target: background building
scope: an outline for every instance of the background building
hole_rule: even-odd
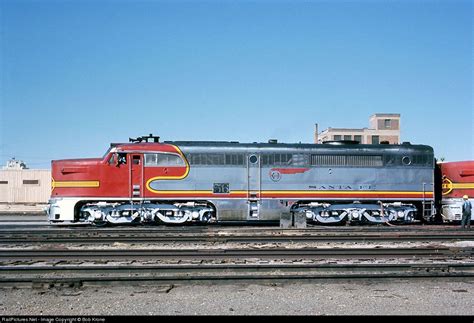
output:
[[[326,141],[351,140],[356,141],[362,144],[377,144],[381,143],[398,144],[400,143],[400,114],[383,114],[381,113],[372,115],[369,120],[369,128],[354,129],[350,128],[332,128],[330,127],[318,134],[318,124],[315,125],[315,143],[322,143]]]
[[[51,171],[48,169],[28,169],[24,162],[12,159],[0,171],[0,212],[17,212],[18,210],[30,212],[38,212],[42,210],[42,206],[47,203],[51,192]]]

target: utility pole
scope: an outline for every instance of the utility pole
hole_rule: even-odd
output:
[[[315,123],[314,138],[314,143],[316,143],[317,145],[318,141],[318,123]]]

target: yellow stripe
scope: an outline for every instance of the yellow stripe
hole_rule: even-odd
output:
[[[367,191],[327,191],[329,190],[323,191],[318,191],[320,190],[316,191],[261,191],[264,193],[269,193],[278,194],[282,193],[287,194],[305,194],[309,193],[324,194],[336,194],[347,195],[356,193],[367,194],[403,194],[412,195],[423,194],[422,190],[421,192],[408,191]],[[425,194],[432,194],[432,192],[425,192]]]
[[[453,189],[474,189],[474,183],[454,183],[451,185]]]
[[[156,193],[160,193],[160,191],[155,190],[150,187],[150,183],[155,180],[180,180],[186,178],[189,173],[190,169],[190,166],[187,160],[182,152],[177,146],[173,145],[170,146],[173,146],[184,161],[186,165],[186,170],[184,174],[180,176],[159,176],[151,178],[146,182],[146,188],[150,191]]]
[[[261,191],[262,194],[289,194],[291,195],[306,194],[310,193],[315,194],[336,194],[347,195],[359,193],[362,194],[371,194],[375,195],[380,194],[397,194],[416,195],[423,194],[423,191],[417,192],[409,191],[411,192],[401,191],[397,192],[391,191]],[[211,194],[214,192],[210,190],[194,190],[196,191],[188,190],[153,190],[153,192],[163,194],[194,194],[198,193],[203,194]],[[249,191],[232,191],[226,194],[245,194]],[[432,195],[432,192],[425,192],[425,195]],[[252,190],[252,192],[258,192],[258,190]]]
[[[52,184],[53,189],[58,187],[59,188],[96,188],[100,186],[100,182],[98,181],[54,181],[53,179]]]
[[[202,190],[190,191],[182,190],[177,191],[173,190],[165,190],[157,191],[159,190],[154,190],[152,191],[156,193],[167,194],[191,194],[195,193],[206,194],[213,193],[213,191],[209,190]]]

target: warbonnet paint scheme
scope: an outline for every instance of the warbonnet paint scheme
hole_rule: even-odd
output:
[[[474,204],[474,161],[460,161],[456,162],[446,162],[440,163],[440,165],[442,176],[442,199],[440,213],[445,221],[460,221],[462,217],[462,213],[463,195],[468,195],[472,204]],[[470,218],[474,220],[474,213]]]
[[[47,211],[49,220],[54,223],[67,221],[99,224],[112,223],[167,223],[249,221],[278,221],[283,213],[304,213],[308,221],[319,223],[368,222],[372,223],[395,222],[409,223],[418,220],[432,220],[435,214],[435,162],[432,148],[425,145],[366,145],[342,142],[323,144],[244,143],[230,142],[159,142],[158,137],[149,136],[131,139],[131,143],[113,144],[102,158],[52,161],[52,192]]]

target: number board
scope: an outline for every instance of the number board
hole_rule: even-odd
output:
[[[230,192],[229,187],[229,183],[214,183],[213,188],[213,193],[220,194],[227,194]]]

